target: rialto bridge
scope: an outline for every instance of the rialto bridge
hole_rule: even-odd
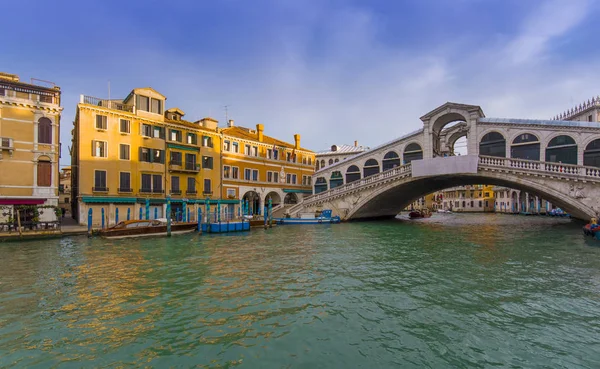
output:
[[[313,194],[288,210],[290,215],[323,209],[331,209],[345,220],[385,217],[393,217],[417,198],[436,191],[460,185],[483,184],[503,186],[522,190],[556,204],[577,218],[587,219],[600,213],[600,123],[572,120],[582,117],[593,121],[591,112],[597,117],[600,110],[600,99],[595,99],[559,119],[546,120],[487,118],[479,106],[451,103],[447,103],[422,116],[423,128],[343,161],[321,169],[313,175]],[[460,137],[466,137],[467,155],[453,156],[453,146]]]

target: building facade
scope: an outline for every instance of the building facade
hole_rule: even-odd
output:
[[[32,79],[31,83],[22,82],[17,75],[0,73],[0,206],[6,210],[14,210],[14,206],[24,206],[33,205],[54,207],[58,205],[59,197],[60,120],[62,111],[60,88],[49,82]],[[56,221],[55,211],[44,211],[39,214],[39,221]],[[20,213],[21,220],[28,221],[37,216],[30,210]],[[6,211],[0,211],[0,217],[7,217]]]
[[[59,175],[59,200],[58,205],[61,209],[65,215],[70,213],[71,207],[71,166],[62,169]]]
[[[470,185],[451,188],[434,194],[435,203],[434,208],[436,209],[447,210],[455,212],[494,212],[495,200],[494,187],[487,185]]]
[[[227,127],[221,130],[223,164],[222,168],[223,176],[222,197],[226,199],[240,199],[248,203],[248,211],[252,214],[263,214],[270,198],[273,208],[282,209],[287,205],[292,205],[301,200],[303,196],[311,193],[311,177],[314,172],[315,160],[315,153],[300,146],[300,134],[294,134],[294,143],[285,142],[264,134],[264,128],[263,124],[257,124],[255,129],[235,126],[234,121],[230,120]],[[234,206],[230,205],[231,211],[236,212]]]
[[[355,141],[353,146],[351,145],[332,145],[330,149],[317,152],[316,155],[316,169],[317,171],[321,169],[347,159],[347,158],[352,156],[363,152],[369,150],[369,147],[358,146],[358,141]]]
[[[76,111],[75,125],[72,134],[72,210],[80,224],[87,224],[88,211],[92,208],[92,221],[95,226],[102,222],[102,208],[105,213],[105,223],[112,224],[118,220],[146,218],[162,218],[166,216],[166,196],[171,198],[173,215],[183,220],[196,220],[197,211],[208,203],[216,203],[220,200],[220,138],[216,120],[207,118],[192,122],[184,120],[184,112],[177,108],[165,109],[166,97],[151,88],[136,88],[124,100],[107,100],[82,95]],[[232,199],[223,201],[238,202]]]

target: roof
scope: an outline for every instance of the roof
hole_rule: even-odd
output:
[[[345,154],[352,153],[354,154],[359,153],[365,151],[369,149],[368,147],[349,145],[341,144],[343,145],[331,145],[337,147],[337,151],[333,151],[330,149],[317,152],[317,156],[328,155]]]
[[[186,114],[180,109],[176,107],[172,107],[174,108],[170,108],[165,111],[168,112],[174,112],[179,114],[183,116],[184,115]]]
[[[201,125],[197,123],[193,123],[189,121],[183,119],[179,120],[167,119],[165,117],[164,122],[170,124],[179,125],[190,128],[197,129],[213,133],[217,133],[217,131],[204,127]]]
[[[257,133],[251,133],[256,131],[243,127],[235,126],[222,129],[221,132],[226,135],[239,138],[258,142]],[[295,145],[284,141],[279,140],[267,135],[263,135],[263,139],[262,143],[270,145],[274,145],[278,147],[283,147],[293,149],[295,148]],[[301,147],[299,149],[304,151],[311,152],[313,151]]]
[[[570,127],[593,128],[600,128],[600,123],[598,122],[567,121],[561,120],[549,120],[527,119],[501,118],[479,118],[478,121],[482,123],[514,124],[517,125],[542,125],[551,126]]]
[[[485,116],[480,106],[476,105],[472,105],[450,102],[446,102],[446,103],[438,107],[419,118],[423,120],[429,119],[441,112],[448,109],[452,109],[465,110],[470,112],[474,111],[478,112],[480,116]]]

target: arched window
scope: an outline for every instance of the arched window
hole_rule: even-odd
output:
[[[554,138],[550,141],[546,149],[546,162],[559,162],[565,164],[577,164],[577,146],[574,139],[571,136],[562,135]]]
[[[333,164],[333,159],[329,159],[329,160],[328,164],[331,165]]]
[[[393,151],[389,151],[391,152],[386,153],[382,162],[382,171],[385,171],[391,169],[395,167],[400,166],[400,160],[399,155],[395,152]]]
[[[363,177],[367,178],[366,177],[379,173],[379,163],[374,159],[370,159],[366,161],[366,162],[363,169]]]
[[[540,144],[539,139],[536,135],[529,133],[521,134],[514,139],[511,146],[511,158],[531,160],[540,161]]]
[[[339,162],[339,160],[337,157],[334,162],[337,163]]]
[[[584,152],[584,165],[589,166],[600,167],[600,139],[596,139],[588,144]]]
[[[52,124],[50,120],[50,119],[43,117],[39,119],[38,124],[38,143],[48,144],[52,144]]]
[[[360,170],[358,166],[354,165],[352,165],[347,169],[346,174],[346,183],[350,183],[355,181],[360,180],[361,176]]]
[[[310,157],[308,157],[308,165],[312,165],[312,158]]]
[[[316,161],[316,171],[319,171],[320,167],[319,161]]]
[[[315,194],[322,192],[327,191],[327,182],[325,178],[323,177],[318,177],[315,182],[314,189]]]
[[[414,160],[419,160],[423,159],[423,153],[422,149],[420,145],[416,143],[412,143],[408,145],[407,145],[404,151],[404,164],[407,164]]]
[[[506,141],[503,135],[497,132],[490,132],[483,136],[479,145],[479,154],[484,156],[505,157],[506,155]]]
[[[332,189],[339,186],[343,185],[343,177],[340,171],[333,171],[330,178],[330,188]]]
[[[52,165],[50,161],[42,159],[38,161],[37,166],[37,186],[42,187],[50,187],[52,184]]]
[[[321,160],[321,168],[324,168],[325,166],[325,160]]]

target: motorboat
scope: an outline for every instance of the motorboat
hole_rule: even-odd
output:
[[[584,226],[583,227],[583,231],[584,235],[588,235],[600,240],[600,226],[597,222],[597,218],[592,218],[590,222]]]
[[[414,210],[410,212],[409,213],[409,218],[412,219],[424,218],[428,218],[432,216],[432,213],[427,209],[423,209],[421,210]]]
[[[322,210],[321,212],[309,213],[301,213],[299,217],[293,218],[289,217],[279,218],[273,218],[277,225],[278,224],[282,225],[287,224],[331,224],[340,223],[342,219],[338,216],[332,216],[332,210]]]
[[[445,209],[438,209],[437,211],[438,213],[447,214],[452,214],[453,212],[449,210]]]
[[[153,220],[133,220],[123,221],[109,228],[99,231],[99,235],[105,238],[112,239],[136,237],[161,236],[167,236],[167,219],[155,219]],[[193,232],[197,227],[197,222],[173,222],[171,225],[171,234],[173,235]]]

